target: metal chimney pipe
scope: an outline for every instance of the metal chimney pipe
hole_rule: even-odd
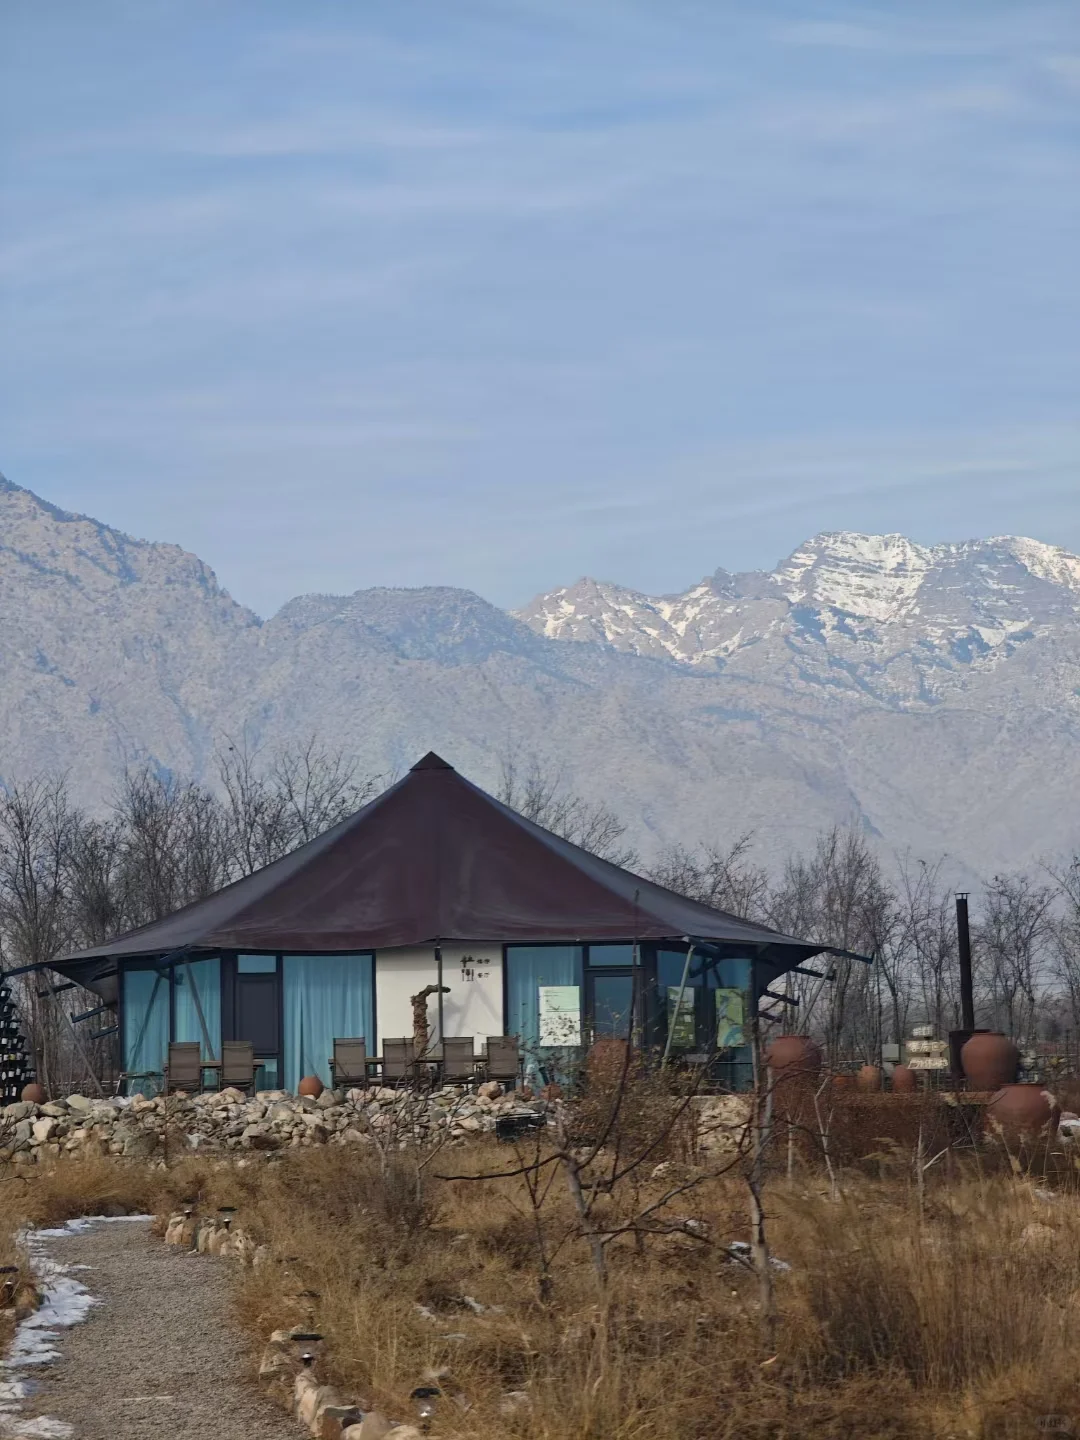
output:
[[[969,919],[968,894],[962,891],[956,897],[961,1009],[961,1029],[971,1032],[975,1029],[973,994],[972,955]]]

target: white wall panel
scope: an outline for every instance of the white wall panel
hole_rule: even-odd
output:
[[[443,963],[443,982],[451,992],[443,997],[445,1033],[449,1037],[473,1036],[477,1055],[489,1035],[500,1035],[504,1032],[503,1009],[503,974],[501,945],[446,945],[442,947]]]
[[[478,1055],[487,1037],[504,1033],[502,945],[443,945],[443,982],[450,990],[442,997],[445,1032],[450,1037],[472,1036]],[[375,958],[376,1019],[377,1034],[374,1040],[377,1054],[384,1038],[412,1037],[411,996],[437,980],[434,947],[411,947],[380,950]],[[438,1043],[438,997],[433,995],[428,1001],[428,1021],[434,1043]]]
[[[411,997],[428,985],[437,983],[434,947],[410,947],[377,951],[375,963],[376,1014],[377,1044],[380,1049],[384,1038],[411,1038],[413,1031]],[[431,996],[428,1005],[428,1019],[434,1042],[438,1040],[438,1013],[437,996]]]

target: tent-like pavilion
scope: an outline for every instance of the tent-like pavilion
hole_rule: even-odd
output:
[[[412,1034],[411,997],[427,985],[447,987],[429,1003],[432,1038],[516,1034],[533,1060],[604,1035],[631,1035],[644,1046],[699,1053],[720,1047],[735,1083],[749,1072],[744,1021],[772,981],[826,949],[699,904],[582,850],[514,812],[429,752],[404,778],[343,822],[284,858],[165,918],[59,961],[53,967],[117,1007],[124,1070],[159,1071],[170,1040],[201,1041],[204,1061],[217,1059],[223,1039],[251,1040],[262,1069],[262,1083],[293,1088],[305,1073],[327,1074],[333,1038],[363,1035],[374,1054],[386,1038]]]

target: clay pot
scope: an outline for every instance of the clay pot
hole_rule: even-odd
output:
[[[298,1086],[298,1092],[300,1096],[318,1099],[325,1089],[323,1083],[317,1075],[308,1075],[301,1079]]]
[[[26,1085],[21,1092],[21,1098],[23,1102],[40,1105],[46,1103],[46,1093],[43,1087],[35,1081]]]
[[[1015,1079],[1020,1057],[1018,1048],[1006,1035],[996,1032],[978,1032],[971,1036],[961,1049],[961,1063],[963,1071],[971,1089],[985,1091],[996,1091],[1012,1083]]]
[[[856,1078],[853,1074],[847,1073],[840,1073],[832,1076],[831,1085],[835,1091],[846,1092],[856,1089]]]
[[[859,1071],[856,1078],[856,1085],[859,1090],[866,1093],[876,1093],[882,1090],[882,1072],[880,1067],[870,1064],[864,1064]]]
[[[817,1081],[822,1065],[822,1054],[818,1046],[807,1036],[788,1035],[778,1037],[771,1042],[767,1048],[765,1057],[769,1068],[776,1080],[798,1079],[807,1082]]]
[[[917,1092],[917,1077],[916,1072],[906,1065],[901,1063],[894,1066],[892,1074],[892,1089],[894,1093],[903,1094],[909,1094]]]
[[[1053,1096],[1040,1084],[1006,1084],[993,1096],[986,1109],[987,1130],[996,1134],[998,1126],[1007,1141],[1034,1140],[1046,1133],[1049,1127],[1055,1127],[1061,1112]]]

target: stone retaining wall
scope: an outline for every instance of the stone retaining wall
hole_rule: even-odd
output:
[[[388,1147],[462,1140],[493,1128],[501,1115],[543,1115],[544,1105],[517,1091],[505,1096],[498,1082],[486,1082],[475,1093],[449,1087],[428,1094],[384,1088],[325,1091],[317,1100],[277,1091],[261,1092],[250,1098],[234,1088],[195,1096],[96,1098],[74,1095],[40,1105],[22,1101],[0,1109],[0,1161],[28,1164],[44,1158],[93,1153],[147,1159],[189,1151],[229,1152],[271,1152],[327,1144],[352,1144]]]

